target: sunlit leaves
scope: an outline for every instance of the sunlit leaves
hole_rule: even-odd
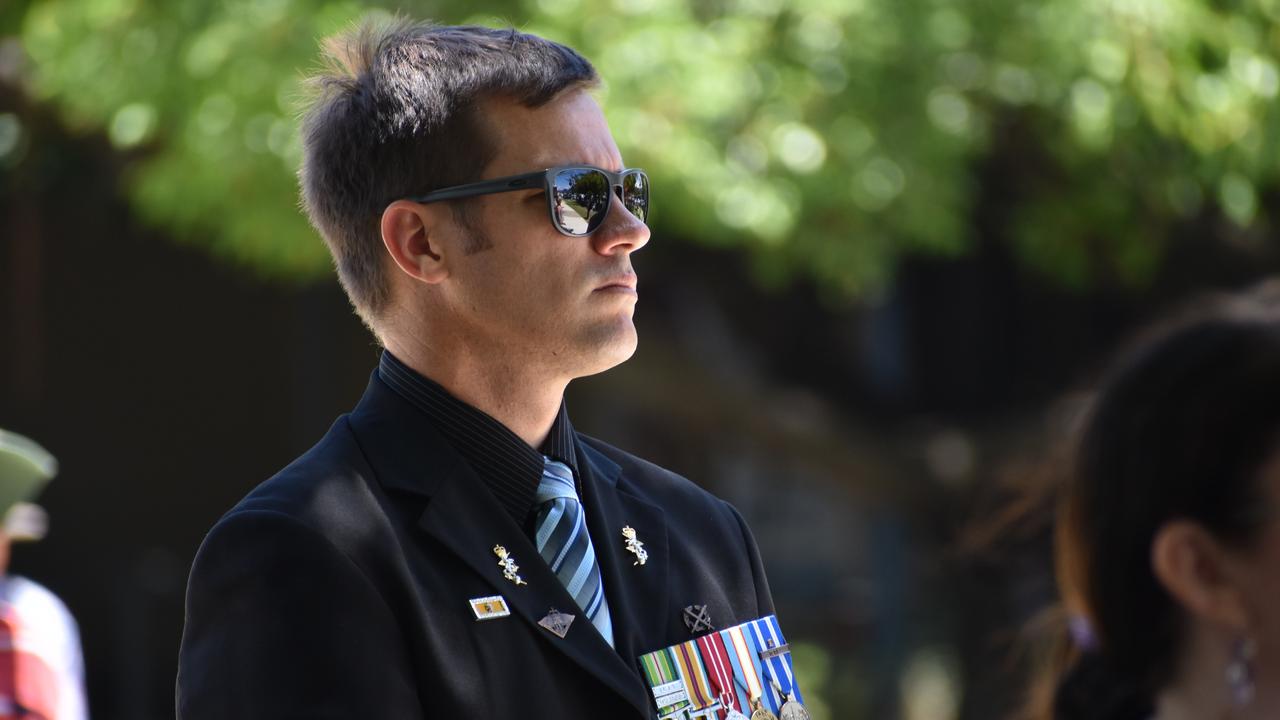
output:
[[[653,221],[659,234],[745,249],[767,282],[803,273],[840,292],[859,293],[885,283],[904,251],[960,253],[982,232],[999,232],[1028,264],[1069,283],[1087,283],[1100,273],[1139,284],[1156,268],[1171,227],[1208,209],[1244,229],[1273,222],[1263,198],[1276,186],[1280,137],[1280,1],[1241,0],[1228,11],[1206,0],[728,0],[510,0],[475,6],[448,0],[416,8],[443,21],[505,21],[577,47],[595,62],[607,82],[601,96],[628,164],[646,167],[655,181]],[[173,0],[63,0],[31,3],[21,30],[37,92],[58,104],[71,126],[99,131],[137,160],[128,182],[142,215],[270,273],[306,276],[327,267],[325,250],[298,212],[293,174],[301,157],[296,128],[300,76],[317,61],[317,41],[369,11],[362,3],[319,0]],[[990,157],[1003,158],[1015,186],[997,228],[979,227],[977,206],[991,191]]]

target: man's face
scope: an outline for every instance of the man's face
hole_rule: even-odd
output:
[[[631,357],[638,341],[632,319],[637,296],[630,254],[648,242],[649,229],[627,211],[615,195],[604,223],[588,237],[565,237],[552,226],[543,189],[489,195],[478,198],[472,208],[473,225],[488,238],[488,249],[453,258],[443,290],[459,330],[481,349],[526,368],[538,368],[569,379],[600,372]],[[625,167],[599,106],[586,91],[570,90],[540,108],[528,108],[507,100],[489,100],[482,111],[498,152],[482,175],[487,178],[526,173],[557,165],[586,164],[617,171]]]

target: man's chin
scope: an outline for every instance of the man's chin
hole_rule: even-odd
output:
[[[589,363],[585,363],[579,376],[588,376],[603,372],[619,365],[633,356],[638,346],[638,336],[630,318],[628,316],[625,320],[601,333],[592,344],[593,349]]]

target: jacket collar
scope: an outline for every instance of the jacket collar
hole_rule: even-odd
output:
[[[579,471],[575,451],[576,437],[568,416],[567,405],[562,402],[543,447],[535,449],[495,418],[456,397],[441,385],[411,368],[388,351],[384,351],[375,374],[377,379],[424,415],[439,433],[477,474],[508,513],[521,525],[527,521],[533,509],[536,491],[542,476],[545,455],[566,463],[577,475]]]

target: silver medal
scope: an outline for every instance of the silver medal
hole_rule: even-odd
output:
[[[799,703],[789,698],[780,709],[780,720],[811,720],[811,717],[807,710]]]

